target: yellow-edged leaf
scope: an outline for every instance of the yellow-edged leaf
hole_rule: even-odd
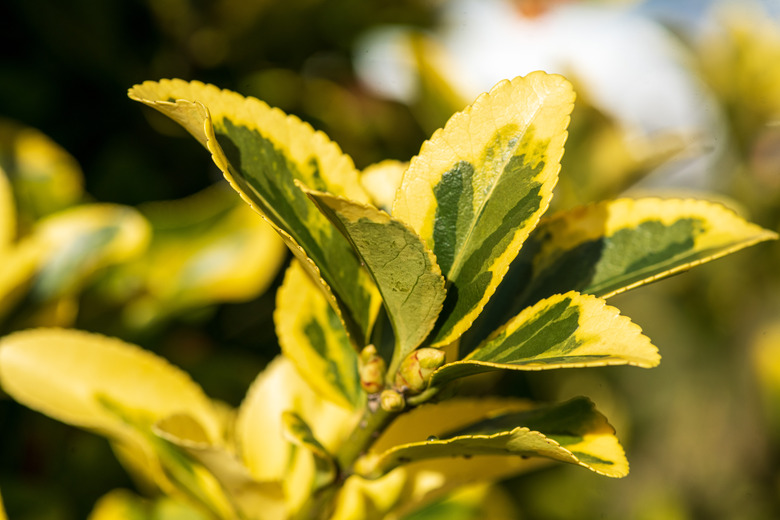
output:
[[[671,275],[766,240],[776,239],[778,234],[747,222],[730,210],[711,202],[695,200],[645,198],[636,200],[626,199],[605,202],[560,213],[542,221],[527,242],[513,269],[518,269],[529,282],[520,306],[529,305],[552,294],[571,290],[598,295],[605,298]]]
[[[87,520],[180,520],[184,518],[191,520],[210,520],[202,511],[192,507],[187,503],[164,497],[151,500],[142,498],[129,491],[122,489],[118,489],[109,492],[97,501]]]
[[[321,132],[316,132],[307,124],[254,98],[245,98],[235,93],[197,82],[188,83],[180,80],[165,80],[137,85],[128,92],[131,98],[144,103],[167,115],[182,125],[209,149],[215,162],[233,186],[251,206],[270,221],[303,264],[341,315],[354,342],[360,346],[365,344],[380,304],[376,289],[347,242],[295,184],[296,180],[311,188],[343,196],[356,201],[367,202],[369,198],[360,186],[358,174],[351,159]]]
[[[656,348],[642,332],[640,327],[599,298],[570,291],[565,294],[553,295],[524,310],[492,334],[474,350],[461,360],[446,364],[432,374],[431,385],[440,385],[459,377],[487,371],[503,369],[522,370],[537,370],[617,365],[630,365],[648,368],[656,366],[661,360]]]
[[[628,473],[628,465],[623,450],[614,434],[614,430],[587,398],[578,398],[558,405],[544,406],[524,411],[493,414],[485,420],[458,430],[444,433],[441,437],[436,436],[395,446],[381,453],[370,452],[356,461],[356,473],[368,478],[380,477],[395,468],[414,461],[462,456],[467,457],[481,455],[525,456],[539,456],[579,465],[606,476],[621,477]]]
[[[6,119],[0,119],[0,164],[9,165],[5,173],[9,176],[14,192],[22,228],[27,229],[31,223],[42,217],[79,203],[83,196],[83,175],[77,162],[71,155],[45,135],[37,130]]]
[[[142,259],[123,267],[115,276],[118,286],[125,279],[141,280],[130,284],[134,291],[142,293],[130,302],[125,312],[129,322],[143,324],[150,320],[173,314],[180,310],[214,303],[244,301],[255,297],[265,291],[273,281],[285,256],[286,248],[278,236],[266,222],[243,203],[223,182],[182,200],[149,203],[139,208],[152,225],[152,241]]]
[[[111,437],[122,439],[127,436],[131,427],[107,409],[102,401],[107,399],[129,410],[134,410],[153,421],[176,413],[187,412],[199,422],[213,441],[221,437],[221,425],[210,401],[188,375],[154,354],[116,339],[79,331],[61,329],[37,329],[11,334],[0,340],[0,385],[9,395],[22,404],[66,423],[100,432]]]
[[[441,310],[446,293],[444,279],[432,253],[421,239],[403,223],[372,206],[358,203],[313,190],[305,190],[326,216],[347,238],[373,278],[380,293],[395,333],[396,343],[395,359],[402,360],[418,346],[430,333]]]
[[[31,239],[38,241],[46,251],[35,280],[34,293],[38,298],[45,300],[73,294],[101,268],[131,259],[146,249],[150,235],[149,223],[134,208],[111,204],[91,204],[64,210],[41,220],[35,226]]]
[[[317,491],[323,487],[333,483],[337,475],[337,469],[335,461],[333,457],[320,443],[316,438],[308,424],[295,412],[288,411],[283,413],[282,419],[285,437],[292,443],[300,448],[302,448],[312,455],[315,468],[311,491]]]
[[[431,344],[435,346],[446,344],[456,339],[471,325],[499,284],[524,241],[548,206],[558,174],[574,94],[570,85],[563,77],[539,72],[499,83],[490,92],[479,97],[472,106],[452,117],[444,128],[436,132],[411,162],[394,202],[393,215],[411,226],[433,251],[448,283],[448,292],[443,311],[432,337]]]
[[[129,407],[106,394],[99,394],[95,397],[105,412],[124,424],[132,432],[134,444],[125,444],[124,448],[131,448],[130,452],[134,457],[144,452],[148,462],[154,465],[152,476],[157,478],[156,483],[171,496],[184,499],[208,512],[218,518],[236,518],[236,507],[230,500],[225,490],[212,472],[173,443],[160,436],[157,426],[161,421],[155,421],[154,415],[145,410]],[[175,414],[164,419],[172,418],[172,422],[181,423],[180,418],[185,416],[189,419],[186,425],[190,433],[196,431],[195,436],[204,443],[209,442],[208,433],[197,420],[185,414]],[[185,429],[179,426],[178,430]]]
[[[312,388],[321,396],[347,409],[356,409],[364,403],[365,394],[361,387],[358,369],[358,356],[336,314],[316,286],[307,275],[298,261],[293,261],[286,272],[284,280],[277,294],[276,307],[274,314],[275,327],[282,351]]]
[[[276,518],[281,519],[285,517],[285,507],[281,484],[277,482],[259,482],[251,476],[248,469],[231,453],[224,447],[212,443],[199,423],[186,414],[175,414],[162,419],[152,427],[156,435],[207,469],[219,484],[234,509],[240,512],[241,518],[263,520]]]
[[[311,427],[314,435],[329,453],[335,453],[339,445],[354,426],[359,416],[325,400],[314,391],[307,381],[302,378],[288,359],[280,356],[270,363],[254,382],[240,408],[235,429],[235,435],[239,455],[254,477],[261,481],[281,480],[286,474],[289,467],[293,446],[283,435],[283,412],[293,411],[302,417]],[[292,485],[304,486],[306,484],[293,482]]]

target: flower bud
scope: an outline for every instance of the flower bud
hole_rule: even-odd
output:
[[[385,362],[378,354],[374,345],[368,345],[361,351],[360,356],[359,370],[361,387],[368,393],[373,394],[378,393],[383,389],[386,370]]]
[[[381,392],[380,401],[382,409],[388,412],[401,412],[405,407],[405,400],[402,394],[394,390],[388,389]]]
[[[411,395],[417,394],[423,392],[428,386],[432,373],[444,363],[445,357],[445,352],[439,349],[433,348],[422,348],[416,350],[404,359],[396,375],[395,382],[396,387],[405,391]]]

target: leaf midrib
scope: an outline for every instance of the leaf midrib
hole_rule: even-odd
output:
[[[467,244],[469,244],[477,224],[480,219],[485,207],[491,198],[499,182],[501,175],[499,175],[492,184],[486,195],[480,204],[477,211],[474,212],[474,217],[469,225],[462,248],[457,253],[454,258],[447,281],[448,287],[451,283],[451,281],[457,278],[463,263],[466,259]],[[505,172],[507,166],[511,160],[515,156],[514,152],[518,147],[521,142],[520,137],[526,133],[532,122],[541,110],[544,104],[542,99],[538,96],[536,107],[526,121],[518,135],[518,139],[513,148],[513,152],[510,157],[503,162],[501,171]],[[495,118],[490,118],[493,122],[496,132],[494,135],[500,135],[500,131],[495,125]],[[492,107],[490,112],[493,112]]]

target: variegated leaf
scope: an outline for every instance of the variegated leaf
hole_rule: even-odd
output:
[[[234,509],[240,512],[241,518],[257,520],[266,519],[283,519],[286,511],[281,483],[277,482],[260,482],[252,478],[248,470],[226,447],[214,444],[209,440],[207,435],[198,422],[187,414],[175,414],[154,423],[153,432],[169,444],[172,449],[178,450],[207,469],[219,484]]]
[[[236,507],[216,477],[209,469],[193,458],[176,444],[156,434],[155,416],[147,410],[132,407],[105,394],[97,393],[94,400],[101,406],[105,414],[120,422],[133,433],[138,448],[150,453],[154,463],[165,480],[163,489],[175,497],[180,497],[205,510],[219,518],[236,517],[237,513]],[[200,444],[211,444],[209,434],[197,420],[186,414],[173,414],[171,422],[179,422],[180,417],[188,417],[187,425],[190,431],[196,431],[196,442]],[[169,439],[175,437],[170,434],[165,434]]]
[[[363,404],[365,394],[360,385],[357,354],[350,342],[342,325],[334,311],[297,261],[293,261],[287,271],[282,285],[277,294],[274,322],[282,351],[305,379],[322,397],[348,409],[355,409]]]
[[[220,438],[222,427],[211,402],[196,383],[185,373],[154,354],[116,339],[74,330],[36,329],[11,334],[0,340],[0,385],[9,395],[22,404],[63,422],[96,431],[121,439],[128,433],[128,426],[113,413],[109,412],[101,401],[108,399],[147,417],[152,421],[183,411],[193,416],[204,428],[210,439]]]
[[[45,256],[48,248],[38,240],[26,238],[14,246],[3,251],[2,256],[3,269],[0,273],[0,317],[5,316],[19,300],[23,298],[32,284],[40,263]]]
[[[33,231],[32,239],[40,243],[45,251],[33,288],[33,294],[42,301],[75,293],[101,268],[131,259],[145,250],[150,237],[150,227],[145,218],[135,209],[115,204],[90,204],[64,210],[39,221]]]
[[[348,239],[372,276],[381,295],[395,333],[396,341],[395,359],[402,360],[420,344],[431,331],[440,312],[446,295],[444,279],[434,256],[418,236],[404,224],[372,206],[358,203],[313,190],[305,190],[321,210]]]
[[[291,442],[311,454],[314,461],[315,468],[312,485],[312,491],[316,491],[332,483],[335,479],[337,475],[337,470],[334,458],[320,443],[316,438],[308,425],[297,413],[288,411],[283,413],[282,419],[285,436]]]
[[[605,298],[693,267],[763,241],[777,238],[777,234],[750,223],[724,207],[707,201],[646,198],[637,200],[625,199],[605,202],[560,213],[542,221],[526,243],[512,270],[518,269],[523,279],[530,280],[520,303],[522,307],[555,293],[573,290],[597,295]]]
[[[378,163],[368,166],[361,172],[360,181],[363,187],[369,195],[373,204],[377,207],[389,213],[391,212],[393,203],[398,187],[400,186],[403,175],[408,166],[408,163],[392,160],[385,160]]]
[[[205,512],[199,510],[183,502],[166,497],[159,497],[152,501],[123,489],[116,489],[101,497],[96,503],[86,520],[175,520],[185,518],[192,520],[210,520]],[[1,514],[0,519],[5,520]]]
[[[606,476],[621,477],[628,473],[628,465],[623,450],[614,434],[614,430],[587,398],[577,398],[565,403],[542,407],[526,411],[497,414],[481,422],[447,434],[439,438],[433,437],[395,446],[382,453],[370,453],[358,459],[355,467],[357,473],[368,478],[378,478],[399,466],[417,461],[446,457],[494,455],[517,456],[540,456],[579,465]]]
[[[79,203],[83,196],[83,175],[80,167],[74,157],[44,134],[37,130],[7,119],[0,119],[0,164],[4,167],[13,188],[20,227],[23,231],[27,231],[32,223],[42,217],[62,210]]]
[[[433,251],[448,282],[448,292],[443,311],[430,342],[434,346],[446,344],[456,339],[471,325],[499,284],[522,244],[548,205],[556,182],[574,96],[571,86],[562,76],[533,73],[526,77],[500,83],[463,112],[456,114],[424,144],[419,155],[412,160],[394,202],[393,215],[410,225]]]
[[[151,224],[153,231],[152,240],[143,257],[130,264],[124,264],[115,275],[117,280],[130,279],[140,280],[131,286],[136,295],[123,310],[127,321],[142,327],[153,320],[172,315],[183,309],[215,303],[249,300],[264,292],[273,281],[285,257],[286,248],[272,228],[236,196],[226,183],[222,182],[184,199],[149,203],[138,208]]]
[[[286,356],[279,356],[257,377],[240,407],[235,428],[235,434],[239,455],[254,477],[259,481],[281,480],[287,476],[287,486],[299,489],[307,484],[299,482],[288,474],[294,448],[283,436],[282,414],[287,411],[292,411],[304,418],[311,427],[314,435],[329,453],[335,453],[339,445],[353,428],[359,418],[359,414],[335,405],[324,399],[298,372]]]
[[[660,361],[660,356],[648,338],[641,333],[641,329],[628,318],[620,315],[618,309],[609,306],[600,298],[571,291],[565,294],[552,296],[523,311],[493,333],[474,350],[461,360],[444,365],[432,374],[431,385],[440,385],[462,376],[499,369],[528,370],[540,370],[570,367],[587,367],[613,365],[632,365],[648,368],[656,366]]]
[[[210,151],[215,162],[233,186],[251,206],[270,221],[339,311],[355,343],[360,346],[365,344],[380,303],[376,289],[347,242],[294,184],[296,180],[311,188],[325,191],[366,203],[369,198],[359,185],[358,173],[349,157],[322,133],[314,131],[309,125],[254,98],[245,98],[235,93],[197,82],[188,83],[180,80],[164,80],[137,85],[128,92],[131,98],[149,105],[178,122],[198,139]]]

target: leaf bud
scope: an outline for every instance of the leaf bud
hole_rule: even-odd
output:
[[[386,371],[385,361],[379,356],[374,345],[368,345],[360,352],[360,363],[359,370],[361,387],[368,393],[373,394],[380,392],[384,387],[384,382]]]
[[[405,400],[402,394],[392,389],[387,389],[381,392],[380,402],[382,409],[388,412],[401,412],[406,406]]]
[[[404,359],[396,375],[395,382],[396,387],[404,390],[409,394],[413,395],[423,392],[428,386],[432,373],[444,363],[445,357],[445,352],[439,349],[433,348],[421,348],[416,350]]]

